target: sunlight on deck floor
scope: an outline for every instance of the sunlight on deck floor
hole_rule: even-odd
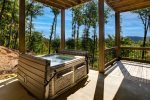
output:
[[[106,71],[105,75],[101,74],[98,73],[98,71],[90,70],[89,76],[88,79],[83,81],[79,83],[79,85],[72,88],[68,91],[62,95],[61,95],[54,100],[58,100],[106,100],[150,100],[150,64],[141,63],[125,61],[118,61],[110,70]],[[36,99],[24,89],[20,84],[17,79],[13,78],[15,79],[11,79],[6,82],[0,82],[0,99],[3,100],[34,100]]]

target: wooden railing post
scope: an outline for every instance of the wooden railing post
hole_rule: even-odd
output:
[[[120,56],[120,14],[121,13],[117,12],[115,14],[115,44],[117,48],[116,49],[116,56],[119,60]]]
[[[104,73],[105,64],[104,63],[105,59],[104,61],[104,54],[105,56],[104,52],[105,54],[104,49],[105,49],[104,38],[104,0],[98,0],[98,4],[99,16],[99,72]]]
[[[19,0],[19,50],[21,53],[25,53],[25,0]]]
[[[65,9],[61,9],[61,42],[60,46],[61,50],[65,49]]]

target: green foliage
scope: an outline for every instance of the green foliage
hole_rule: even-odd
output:
[[[108,35],[108,38],[105,39],[105,44],[107,48],[110,48],[115,46],[115,36],[113,35]]]
[[[54,51],[58,51],[60,46],[60,40],[61,39],[57,38],[53,40],[52,41],[52,47]]]
[[[121,37],[121,45],[124,46],[131,46],[135,44],[134,41],[127,37]]]
[[[73,50],[75,45],[74,40],[75,39],[70,39],[72,38],[68,39],[66,42],[66,45],[67,49]]]
[[[30,41],[26,41],[27,44],[27,48],[33,52],[37,53],[41,52],[42,49],[44,44],[43,43],[43,37],[41,33],[37,32],[33,32],[31,37],[31,41],[29,42]],[[29,34],[26,35],[26,40],[29,38]]]

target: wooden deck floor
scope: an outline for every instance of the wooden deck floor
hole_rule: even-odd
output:
[[[125,61],[118,61],[110,70],[106,71],[105,75],[101,74],[100,75],[97,71],[91,70],[90,71],[88,79],[85,80],[79,83],[79,85],[74,87],[62,95],[56,98],[55,100],[150,100],[150,64],[141,63]],[[4,83],[0,83],[0,99],[5,100],[37,100],[32,96],[19,84],[18,80],[15,79]]]

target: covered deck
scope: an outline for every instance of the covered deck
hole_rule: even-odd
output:
[[[116,38],[116,46],[112,48],[105,49],[105,45],[104,41],[105,37],[104,30],[104,0],[98,0],[99,10],[99,71],[90,70],[89,76],[87,80],[83,81],[79,84],[63,94],[56,98],[56,100],[84,100],[82,99],[89,100],[110,100],[114,99],[119,100],[150,100],[150,64],[148,64],[150,61],[148,53],[150,50],[150,48],[140,47],[136,48],[130,47],[120,47],[120,13],[125,11],[129,11],[142,8],[150,7],[150,3],[149,0],[106,0],[107,4],[111,6],[115,11],[115,16],[116,30],[115,34]],[[4,100],[18,100],[22,99],[27,100],[35,100],[35,98],[28,93],[21,85],[17,79],[11,79],[11,81],[5,82],[0,83],[0,97]],[[65,9],[82,3],[86,2],[86,0],[55,0],[57,1],[49,0],[35,0],[42,3],[61,9],[61,50],[65,49]],[[20,13],[19,26],[20,24],[19,31],[19,41],[20,47],[19,45],[20,52],[25,53],[25,0],[20,0]],[[142,52],[144,52],[144,57],[141,57]],[[121,61],[123,60],[131,60],[129,61]],[[132,62],[134,61],[141,61],[139,62]],[[132,5],[131,7],[130,2]]]
[[[150,64],[130,61],[117,61],[111,68],[104,73],[106,74],[102,74],[97,71],[91,70],[90,71],[88,79],[84,80],[79,84],[63,94],[56,98],[55,100],[83,100],[83,98],[86,100],[134,100],[149,100],[150,98],[150,94],[149,96],[150,90]],[[2,100],[35,100],[37,99],[24,89],[22,86],[16,78],[14,78],[8,80],[4,82],[0,82],[0,96]]]

